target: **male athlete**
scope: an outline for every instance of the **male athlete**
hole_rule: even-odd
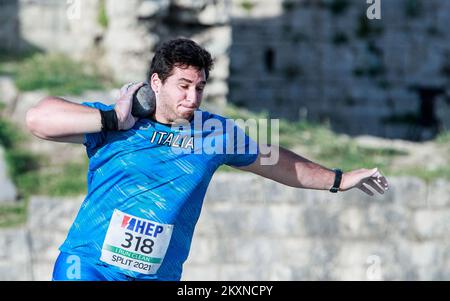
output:
[[[156,110],[150,117],[139,119],[131,115],[132,95],[143,83],[121,89],[121,95],[111,107],[98,102],[77,104],[55,97],[46,97],[27,112],[27,126],[34,135],[42,139],[61,142],[82,143],[86,146],[89,162],[87,195],[69,232],[54,267],[53,280],[180,280],[182,272],[182,266],[188,256],[192,237],[206,191],[211,178],[218,167],[223,164],[254,173],[289,186],[335,192],[357,188],[370,195],[374,194],[369,187],[382,194],[388,187],[388,183],[377,169],[361,169],[343,173],[339,170],[328,169],[280,147],[278,161],[272,165],[262,164],[261,147],[225,118],[199,109],[203,93],[213,62],[209,53],[193,41],[186,39],[175,39],[164,43],[157,51],[152,61],[148,80],[156,98]],[[215,120],[216,127],[202,125]],[[243,133],[244,139],[236,138]]]

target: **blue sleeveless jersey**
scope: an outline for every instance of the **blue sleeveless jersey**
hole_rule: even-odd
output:
[[[181,278],[182,266],[188,256],[194,229],[199,216],[206,191],[213,174],[220,165],[245,166],[254,162],[258,154],[257,144],[243,133],[241,129],[223,117],[199,109],[190,123],[176,129],[149,119],[139,119],[132,129],[124,131],[112,131],[86,134],[84,143],[89,159],[89,168],[87,178],[88,192],[64,243],[60,248],[61,252],[78,255],[91,264],[101,265],[109,271],[140,279],[177,280]],[[110,110],[114,107],[96,102],[82,104],[102,110]]]

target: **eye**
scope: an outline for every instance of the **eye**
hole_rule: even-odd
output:
[[[186,85],[180,85],[180,88],[184,89],[188,89],[189,87]]]

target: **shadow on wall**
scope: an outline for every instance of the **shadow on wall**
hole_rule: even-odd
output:
[[[267,111],[272,118],[284,117],[293,120],[306,120],[329,124],[333,130],[352,135],[372,135],[390,138],[399,138],[419,141],[431,139],[440,131],[450,129],[450,53],[449,34],[445,24],[450,15],[450,5],[444,1],[398,0],[382,1],[380,20],[369,20],[366,14],[368,7],[367,1],[351,0],[311,1],[285,1],[280,1],[280,14],[273,17],[258,17],[261,11],[256,2],[246,1],[247,16],[232,19],[232,45],[230,51],[229,101],[239,106],[244,106],[257,111]]]

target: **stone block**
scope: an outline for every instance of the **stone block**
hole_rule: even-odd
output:
[[[219,276],[219,265],[207,264],[202,265],[196,264],[192,264],[186,263],[183,268],[183,272],[182,274],[181,281],[223,281]]]
[[[277,262],[273,263],[268,267],[270,271],[269,270],[269,275],[268,279],[265,280],[269,281],[289,281],[294,280],[292,270],[289,265],[290,264],[276,263]]]
[[[355,239],[381,239],[387,237],[391,237],[395,235],[401,235],[408,236],[411,225],[411,213],[409,209],[400,206],[384,205],[379,205],[371,204],[366,208],[349,206],[349,207],[342,209],[341,213],[339,216],[339,229],[341,237]]]
[[[35,262],[33,265],[33,280],[36,281],[51,281],[52,279],[53,270],[54,266],[54,261],[49,261],[45,262]]]
[[[238,235],[239,233],[248,232],[248,225],[249,215],[252,210],[249,206],[237,205],[239,207],[236,207],[236,203],[229,203],[219,206],[210,206],[204,209],[201,217],[200,217],[198,233],[200,235],[214,235],[218,237],[228,237]]]
[[[79,209],[84,198],[84,196],[69,198],[62,198],[39,196],[35,196],[30,199],[29,210],[30,213],[27,225],[30,229],[44,229],[48,231],[55,231],[66,232],[71,225]]]
[[[433,181],[428,185],[426,204],[427,208],[435,208],[450,207],[450,188],[447,180],[443,179],[437,179]]]
[[[307,211],[299,206],[280,204],[268,205],[259,207],[255,207],[250,210],[247,218],[246,227],[247,232],[252,236],[260,236],[276,238],[295,236],[306,236],[309,232],[311,228],[305,217],[308,213]]]
[[[427,206],[427,187],[426,183],[422,180],[418,178],[410,177],[393,177],[389,179],[390,186],[388,191],[385,195],[390,201],[394,201],[399,204],[407,207],[413,209],[418,208],[422,208]]]
[[[230,18],[231,13],[230,8],[230,3],[226,0],[222,0],[220,1],[216,1],[212,2],[207,0],[204,9],[199,12],[197,17],[200,24],[212,26],[217,25],[223,24],[227,24],[231,21]]]
[[[261,202],[264,198],[261,179],[257,176],[245,173],[215,173],[211,182],[206,195],[206,201],[211,202],[237,202],[240,204],[248,202]]]
[[[33,280],[31,273],[29,264],[27,263],[9,262],[4,262],[0,261],[0,281],[29,281]]]
[[[219,266],[219,279],[222,281],[260,281],[264,280],[268,278],[268,272],[266,271],[264,266],[254,265],[230,264],[223,264]]]
[[[205,265],[209,263],[217,262],[221,262],[222,258],[219,257],[219,253],[218,249],[219,245],[218,239],[212,235],[207,237],[203,236],[195,235],[192,241],[191,246],[190,253],[187,262],[191,265]]]
[[[30,250],[27,230],[23,228],[13,228],[9,229],[0,229],[0,243],[2,247],[0,250],[0,281],[11,281],[32,280],[31,267],[32,260],[31,259],[32,254]]]
[[[284,252],[283,239],[271,238],[253,235],[242,235],[237,238],[229,238],[221,239],[218,241],[219,247],[219,254],[221,254],[213,263],[238,263],[244,265],[263,265],[267,267],[280,260]]]
[[[450,237],[450,210],[448,209],[435,210],[427,209],[419,209],[414,214],[413,221],[414,225],[413,230],[418,239],[442,239]]]
[[[17,97],[18,97],[18,92],[13,79],[11,77],[5,76],[0,76],[0,103],[1,103],[5,104],[7,109],[11,110]]]

